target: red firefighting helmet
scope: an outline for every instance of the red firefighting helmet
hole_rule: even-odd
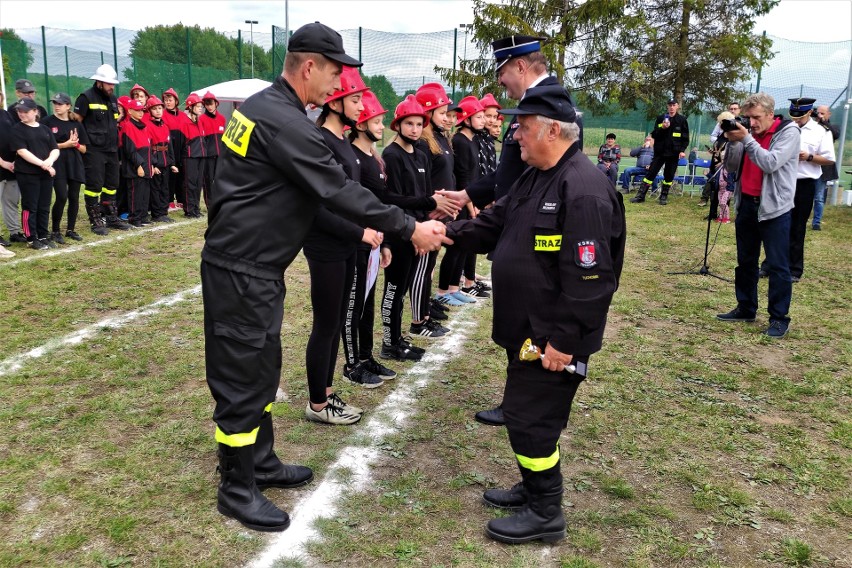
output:
[[[126,97],[119,101],[122,105],[127,111],[134,110],[145,111],[145,105],[143,105],[141,101],[127,97]]]
[[[460,125],[467,118],[479,112],[484,110],[483,106],[475,96],[469,95],[471,96],[464,97],[458,104],[458,108],[456,118],[456,126]]]
[[[340,78],[341,84],[341,88],[335,90],[333,94],[326,98],[326,103],[343,98],[343,97],[368,90],[368,88],[364,82],[357,68],[353,67],[343,66]]]
[[[164,106],[164,102],[155,95],[151,95],[148,99],[146,105],[146,109],[150,109],[155,106]]]
[[[382,106],[375,94],[372,91],[368,90],[363,93],[362,102],[364,109],[360,114],[357,123],[360,124],[366,122],[375,117],[386,113],[387,112]]]
[[[219,102],[216,97],[212,92],[208,90],[202,97],[202,101],[209,100],[214,100],[217,104],[218,106]]]
[[[143,87],[137,83],[130,89],[129,93],[132,97],[133,92],[137,90],[140,90],[145,93],[146,96],[150,96],[147,90]]]
[[[417,101],[423,106],[426,111],[431,111],[442,106],[449,105],[451,102],[443,86],[437,83],[426,83],[419,88],[415,94]]]
[[[202,99],[196,94],[192,93],[186,98],[185,103],[185,108],[189,108],[193,106],[198,103],[202,103]]]
[[[502,109],[502,107],[497,101],[495,97],[490,93],[486,93],[480,101],[481,106],[482,105],[483,109],[491,107],[495,107],[498,109]]]
[[[179,97],[177,93],[173,88],[168,89],[162,93],[163,98],[164,100],[166,95],[170,95],[174,97],[177,101],[179,101]]]
[[[127,108],[126,107],[126,101],[131,99],[130,98],[130,97],[126,95],[122,95],[117,98],[117,102],[119,106],[123,109]]]
[[[395,110],[394,117],[389,128],[397,132],[397,127],[400,120],[410,116],[422,116],[425,125],[429,120],[423,107],[416,99],[414,95],[408,95],[403,101],[398,104]]]

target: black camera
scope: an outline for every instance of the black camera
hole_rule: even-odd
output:
[[[745,129],[750,129],[750,118],[738,116],[732,119],[723,119],[720,123],[720,127],[723,132],[729,132],[737,129],[736,123],[742,124]]]

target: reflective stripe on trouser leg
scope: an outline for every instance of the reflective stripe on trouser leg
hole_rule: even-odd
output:
[[[101,193],[106,195],[109,196],[114,196],[117,192],[117,190],[113,189],[112,190],[106,187],[102,187],[101,192]]]
[[[254,428],[251,432],[244,433],[228,434],[224,433],[217,425],[215,433],[215,440],[219,443],[233,447],[241,447],[255,444],[259,428],[259,427]]]
[[[101,193],[100,191],[96,192],[89,189],[87,186],[83,185],[83,191],[84,197],[96,198],[97,199],[100,197]]]
[[[544,471],[554,467],[559,461],[560,455],[558,443],[555,450],[550,456],[537,458],[525,456],[519,454],[515,454],[516,457],[520,466],[528,470],[536,472]]]

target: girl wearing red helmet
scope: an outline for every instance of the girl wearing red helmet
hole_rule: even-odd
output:
[[[225,116],[218,112],[219,101],[211,91],[207,91],[202,98],[205,111],[198,119],[202,121],[205,134],[204,143],[206,156],[204,160],[203,179],[203,193],[205,204],[209,207],[210,192],[212,188],[215,177],[217,164],[222,144],[221,139],[226,127]]]
[[[182,131],[182,124],[186,118],[185,114],[180,111],[178,94],[172,87],[163,92],[162,100],[165,108],[163,115],[163,120],[169,128],[170,142],[175,160],[175,168],[171,170],[169,177],[169,210],[182,208],[180,201],[183,194],[183,158],[185,151],[185,138]]]
[[[199,120],[204,111],[204,107],[201,98],[195,94],[190,94],[185,101],[186,114],[187,120],[183,120],[181,125],[185,141],[183,160],[184,180],[184,195],[183,200],[185,217],[196,218],[201,218],[200,202],[203,180],[203,168],[206,155],[204,143],[205,132],[203,121]]]
[[[146,113],[147,111],[147,101],[150,95],[146,89],[137,83],[130,89],[129,94],[130,98],[141,102]]]
[[[485,127],[484,109],[476,97],[469,96],[462,99],[457,106],[456,117],[458,129],[452,140],[454,156],[455,189],[460,190],[465,189],[469,184],[480,176],[479,165],[479,146],[474,137]],[[461,291],[459,285],[467,256],[465,252],[454,246],[448,246],[446,250],[440,267],[438,289],[435,297],[436,301],[444,305],[456,306],[476,302],[471,296]],[[471,203],[459,213],[458,219],[467,219],[476,215]]]
[[[310,399],[305,411],[308,420],[332,424],[354,424],[360,420],[362,411],[358,408],[347,404],[334,392],[332,386],[341,333],[348,308],[350,290],[355,272],[356,253],[360,242],[371,249],[381,245],[381,234],[372,229],[365,229],[333,213],[325,207],[320,207],[303,244],[303,249],[311,275],[311,298],[313,314],[313,323],[306,350],[306,369]],[[345,126],[353,127],[364,107],[360,100],[367,88],[355,67],[344,67],[340,75],[341,87],[327,98],[317,122],[326,143],[349,178],[358,181],[360,177],[360,163],[344,133]],[[380,387],[384,383],[379,377],[365,370],[356,374],[351,367],[345,370],[349,379],[368,388]]]
[[[450,101],[443,86],[437,83],[426,83],[417,90],[415,97],[426,110],[427,121],[417,147],[431,158],[431,192],[455,188],[454,165],[453,153],[448,139],[445,135],[446,117]],[[440,337],[451,331],[437,322],[440,319],[447,319],[444,306],[436,302],[436,306],[432,308],[431,294],[432,276],[438,253],[436,251],[419,257],[415,269],[415,281],[412,286],[412,319],[410,334],[428,337]],[[449,219],[454,217],[458,210],[456,206],[454,214],[440,217]],[[418,289],[414,284],[420,284]]]
[[[375,293],[378,270],[387,268],[393,258],[388,242],[383,242],[378,250],[360,245],[356,254],[356,270],[349,296],[351,309],[347,310],[343,339],[346,362],[343,373],[352,379],[351,374],[367,371],[384,380],[393,379],[397,374],[373,358],[373,336],[375,317]],[[353,151],[360,162],[361,170],[360,183],[382,200],[386,192],[384,163],[374,143],[382,139],[384,129],[383,118],[386,112],[376,96],[369,90],[363,93],[362,103],[364,108],[349,136]]]
[[[167,123],[163,120],[164,112],[164,103],[157,97],[153,95],[148,98],[147,106],[148,112],[145,119],[152,136],[153,162],[160,172],[152,177],[151,182],[150,213],[152,222],[174,222],[168,215],[168,209],[170,200],[169,179],[177,170],[175,166],[175,158],[170,140],[170,129]]]

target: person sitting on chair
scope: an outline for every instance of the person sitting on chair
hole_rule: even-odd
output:
[[[647,135],[642,146],[631,150],[629,155],[638,159],[635,167],[626,168],[620,177],[620,182],[624,193],[628,193],[631,185],[635,177],[640,176],[645,176],[652,161],[654,156],[654,139],[649,135]],[[656,191],[656,178],[652,182],[652,193]]]

